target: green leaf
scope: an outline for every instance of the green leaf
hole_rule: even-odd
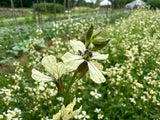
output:
[[[15,58],[12,57],[8,57],[3,60],[0,60],[0,64],[5,64],[3,63],[9,62]]]
[[[20,50],[20,47],[19,46],[15,46],[11,49],[16,50]]]
[[[94,46],[92,49],[94,51],[100,50],[101,49],[107,45],[109,43],[110,39],[108,37],[107,39],[100,37],[99,37],[92,42]]]
[[[95,39],[102,31],[101,32],[100,28],[99,28],[93,32],[92,39]]]
[[[80,41],[81,41],[85,44],[86,33],[85,33],[83,34],[82,34],[81,38],[80,36]]]
[[[30,49],[23,47],[22,48],[22,49],[24,53],[28,51]]]
[[[95,45],[101,45],[107,42],[107,43],[111,40],[108,38],[104,38],[100,36],[98,37],[95,39],[94,39],[92,43]]]
[[[88,31],[87,30],[85,42],[87,43],[91,41],[90,40],[92,36],[93,32],[93,28],[94,28],[92,24],[91,26]]]

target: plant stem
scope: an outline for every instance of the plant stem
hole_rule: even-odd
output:
[[[76,70],[67,88],[64,98],[64,105],[66,106],[68,98],[68,94],[71,88],[71,87],[75,81],[76,79],[75,80],[77,73],[77,72]]]
[[[90,44],[90,42],[87,42],[85,46],[86,46],[86,48],[87,50]]]

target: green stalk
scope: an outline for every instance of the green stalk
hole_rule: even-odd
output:
[[[85,46],[86,46],[86,48],[87,50],[90,44],[90,42],[87,42]]]
[[[63,84],[61,79],[59,79],[55,81],[56,87],[57,85],[58,91],[59,93],[63,94],[64,90]]]
[[[64,98],[64,104],[66,107],[68,99],[68,94],[71,88],[71,87],[75,81],[76,79],[75,80],[77,73],[77,71],[75,71],[75,72],[66,90],[66,92]]]

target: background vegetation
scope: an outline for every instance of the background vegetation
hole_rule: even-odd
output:
[[[152,6],[154,9],[146,8],[128,11],[122,9],[126,3],[133,1],[131,0],[114,0],[113,8],[122,8],[120,9],[101,9],[97,8],[99,4],[100,0],[98,0],[96,4],[91,3],[87,3],[83,0],[72,0],[72,14],[64,14],[63,0],[57,0],[56,7],[57,5],[57,21],[51,22],[55,19],[53,9],[53,0],[46,0],[47,10],[47,14],[45,11],[44,1],[41,0],[39,13],[38,10],[33,11],[31,0],[23,0],[23,5],[20,0],[14,0],[16,17],[17,17],[18,25],[13,21],[12,10],[5,7],[10,7],[10,0],[1,0],[0,5],[0,32],[0,107],[0,119],[7,120],[16,119],[51,120],[53,116],[61,109],[64,101],[64,96],[58,93],[55,82],[53,81],[45,83],[36,81],[32,79],[31,74],[32,69],[34,68],[48,75],[41,64],[41,60],[46,56],[50,55],[54,55],[59,63],[62,61],[62,56],[67,52],[73,52],[73,51],[69,43],[70,40],[81,40],[82,36],[90,27],[92,24],[94,27],[94,31],[102,31],[98,36],[99,41],[108,39],[110,40],[104,48],[98,51],[100,53],[109,55],[108,59],[101,61],[92,61],[96,66],[105,76],[106,82],[102,84],[97,84],[92,81],[88,73],[80,80],[77,80],[73,85],[68,99],[72,101],[75,96],[77,101],[75,108],[76,109],[82,105],[82,112],[73,118],[73,120],[77,119],[82,120],[125,120],[123,119],[132,120],[160,120],[160,34],[160,10],[156,9],[160,4],[158,0],[143,0]],[[65,90],[66,90],[68,83],[71,79],[73,73],[67,73],[62,76]],[[66,9],[68,4],[66,0]],[[91,44],[91,48],[95,45]]]
[[[0,34],[3,35],[0,39],[2,58],[6,55],[10,56],[15,54],[16,62],[8,62],[6,57],[1,61],[1,65],[0,84],[0,109],[0,116],[6,120],[9,118],[22,118],[25,120],[31,119],[38,120],[43,118],[44,120],[52,119],[53,115],[59,111],[63,103],[63,95],[57,94],[57,90],[54,82],[49,82],[45,83],[37,82],[31,78],[31,70],[35,68],[46,73],[40,62],[43,57],[47,55],[54,55],[58,61],[61,61],[61,56],[65,53],[72,50],[68,41],[71,39],[75,39],[80,40],[80,36],[87,31],[90,25],[93,24],[95,29],[99,28],[103,31],[100,35],[100,38],[110,38],[110,42],[102,50],[98,51],[103,54],[109,54],[108,60],[95,62],[96,66],[105,74],[106,82],[102,84],[95,84],[90,78],[88,72],[81,80],[77,80],[73,86],[70,94],[73,95],[70,99],[77,98],[76,109],[82,105],[83,107],[81,113],[73,118],[81,120],[83,119],[94,120],[101,119],[105,120],[128,119],[142,119],[146,120],[150,119],[154,119],[158,120],[160,116],[160,95],[160,53],[159,49],[160,47],[159,34],[160,36],[159,10],[154,11],[146,9],[140,10],[133,11],[129,17],[124,17],[116,20],[115,24],[107,24],[112,22],[111,16],[106,18],[106,16],[99,17],[97,18],[83,19],[76,21],[71,19],[70,21],[55,24],[55,23],[42,26],[37,28],[32,26],[20,28],[11,28],[5,29]],[[65,90],[68,82],[71,78],[71,74],[66,74],[62,76]],[[6,51],[11,49],[11,51],[6,52]]]
[[[90,3],[85,2],[85,0],[80,0],[76,1],[74,0],[70,0],[71,4],[72,3],[71,7],[76,6],[83,6],[87,7],[86,6],[94,8],[98,7],[101,0],[97,0],[96,4]],[[34,5],[31,3],[35,2],[36,4],[36,0],[15,0],[13,1],[16,8],[24,7],[29,8],[30,8]],[[123,7],[128,3],[134,1],[132,0],[115,0],[113,1],[111,0],[112,4],[113,4],[114,8],[118,8]],[[142,0],[145,2],[149,5],[150,5],[154,8],[160,8],[160,1],[158,0]],[[10,8],[11,7],[10,2],[10,0],[1,0],[0,5],[0,7],[6,7]],[[65,0],[56,0],[56,3],[59,4],[63,5],[64,1]],[[53,3],[53,0],[45,0],[45,2]],[[68,0],[66,0],[66,6],[68,6]],[[39,1],[39,2],[43,3],[44,1],[43,0]]]

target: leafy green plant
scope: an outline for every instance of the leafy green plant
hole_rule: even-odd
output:
[[[74,7],[73,9],[72,7],[72,12],[75,13],[80,13],[78,12],[85,13],[91,13],[95,11],[95,10],[89,7]]]
[[[11,30],[13,31],[3,30],[6,36],[0,37],[3,50],[12,49],[16,45],[21,46],[21,41],[24,36],[24,42],[28,36],[32,35],[36,38],[42,38],[48,42],[51,42],[50,45],[41,50],[37,50],[34,39],[27,39],[31,41],[26,48],[29,48],[25,57],[13,62],[14,67],[12,66],[7,67],[7,69],[12,68],[12,72],[4,73],[4,69],[0,75],[0,117],[3,119],[13,118],[26,120],[31,119],[35,120],[44,119],[55,119],[57,115],[58,120],[67,115],[74,120],[120,120],[130,120],[134,119],[138,120],[159,119],[160,95],[159,97],[160,89],[160,40],[160,21],[159,10],[139,9],[141,10],[136,10],[127,18],[121,18],[116,21],[115,24],[108,24],[106,27],[106,17],[101,17],[83,20],[72,21],[54,24],[52,25],[47,23],[45,27],[42,26],[37,28],[32,27],[24,28],[28,31],[20,34],[17,29]],[[91,68],[91,64],[95,66],[93,70],[99,70],[100,75],[97,79],[97,76],[93,77],[95,74],[90,75]],[[94,52],[90,49],[95,46],[104,44],[103,48],[98,51]],[[11,35],[9,33],[19,36],[17,40],[7,39]],[[76,115],[72,113],[76,110],[80,110],[82,105],[82,112]],[[99,61],[94,61],[94,56],[102,53],[99,57],[95,57]],[[65,105],[74,100],[68,107]],[[64,62],[65,69],[61,66]],[[99,82],[102,84],[97,84],[94,82]],[[108,58],[102,61],[102,58]],[[63,82],[63,87],[61,86],[61,82]],[[17,44],[10,45],[15,42]],[[100,74],[103,73],[103,78]],[[78,75],[75,74],[77,70]],[[89,71],[88,74],[84,72]],[[69,94],[64,96],[65,95],[62,93]],[[77,98],[73,100],[74,96]],[[79,37],[82,36],[83,40]],[[84,42],[83,44],[80,40]]]
[[[157,9],[155,8],[160,8],[160,1],[158,0],[147,0],[147,4],[151,6],[152,8]]]
[[[52,13],[53,13],[54,5],[54,3],[41,3],[38,5],[41,12],[45,13],[45,4],[46,6],[47,12]],[[64,8],[63,5],[56,3],[56,12],[59,13],[63,13],[64,12]],[[37,5],[35,5],[35,8],[37,8]]]

